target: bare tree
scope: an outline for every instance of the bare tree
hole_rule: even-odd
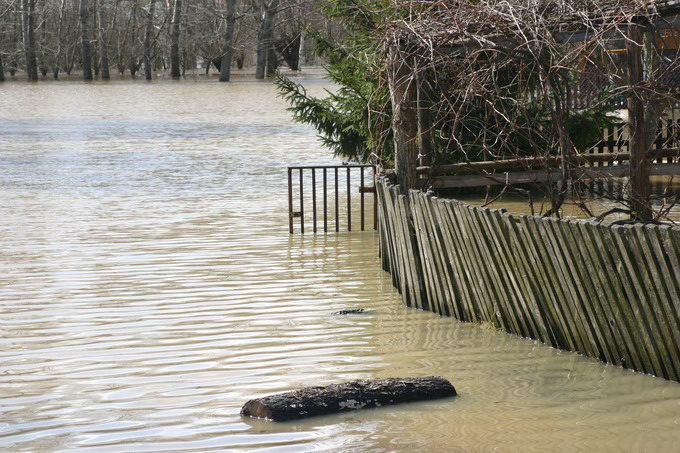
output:
[[[57,30],[56,43],[56,52],[54,60],[53,69],[53,78],[58,80],[61,61],[62,51],[63,45],[62,41],[63,37],[62,34],[63,30],[64,14],[66,4],[66,0],[60,0],[60,5],[59,9]]]
[[[232,60],[234,51],[233,44],[233,37],[236,18],[236,0],[226,0],[227,11],[226,12],[226,26],[224,48],[221,63],[219,80],[224,82],[230,80]]]
[[[172,17],[171,32],[170,61],[172,78],[181,78],[180,65],[179,42],[181,27],[181,20],[182,0],[175,0]]]
[[[274,26],[274,18],[279,4],[279,0],[264,0],[261,6],[261,19],[258,30],[257,39],[256,79],[264,79],[266,75],[271,74],[271,69],[273,61],[272,54]]]
[[[152,58],[151,51],[154,26],[154,17],[156,0],[150,0],[147,12],[145,28],[144,43],[144,67],[146,80],[152,80],[152,75],[153,71],[152,64]]]
[[[87,0],[0,0],[2,59],[5,73],[13,74],[25,70],[30,80],[37,80],[39,73],[50,73],[57,80],[64,71],[69,76],[74,68],[83,70],[83,78],[88,81],[93,77],[109,78],[112,65],[122,77],[129,72],[133,77],[144,64],[145,77],[153,76],[154,70],[167,71],[176,79],[201,64],[207,76],[216,68],[222,81],[230,80],[234,62],[239,69],[257,62],[256,75],[261,78],[274,74],[281,56],[293,70],[299,67],[302,30],[311,23],[323,29],[327,22],[316,9],[324,0],[197,0],[191,2],[176,0]]]
[[[105,17],[104,4],[103,0],[99,0],[97,12],[98,16],[98,35],[100,59],[102,74],[102,79],[106,80],[110,80],[108,50],[108,39],[106,22]]]
[[[23,37],[23,44],[25,59],[27,76],[29,80],[34,81],[38,80],[37,64],[35,46],[35,26],[34,22],[35,16],[35,0],[21,0]]]
[[[82,60],[83,80],[93,80],[92,69],[92,52],[90,39],[89,18],[89,7],[88,0],[80,0],[79,7],[80,26],[81,36],[81,48]]]

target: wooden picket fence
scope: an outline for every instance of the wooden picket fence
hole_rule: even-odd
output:
[[[408,197],[400,193],[399,188],[382,179],[376,185],[379,201],[379,241],[383,269],[389,272],[406,305],[473,322],[487,322],[510,333],[539,340],[554,347],[578,352],[606,362],[680,382],[680,228],[642,225],[608,226],[589,221],[578,221],[510,214],[505,211],[472,206],[456,200],[440,199],[418,191],[411,191]]]

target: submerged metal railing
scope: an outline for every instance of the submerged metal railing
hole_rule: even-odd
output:
[[[344,193],[347,225],[347,231],[352,231],[352,186],[356,186],[358,182],[360,226],[361,231],[366,230],[366,205],[365,194],[373,193],[373,230],[377,229],[377,202],[375,192],[375,166],[368,164],[349,164],[347,165],[303,166],[288,167],[288,194],[289,216],[289,229],[290,235],[294,233],[295,218],[299,218],[300,233],[305,233],[305,173],[310,175],[312,210],[312,232],[317,233],[319,229],[317,189],[317,175],[321,176],[322,202],[322,225],[324,234],[329,231],[329,217],[328,213],[329,203],[329,179],[331,179],[331,195],[333,203],[333,228],[335,232],[339,232],[341,228],[340,204],[341,206],[340,180],[344,179],[342,184],[346,186],[346,193]],[[295,185],[297,188],[298,210],[294,209]],[[353,171],[358,173],[359,181],[353,180]],[[372,185],[367,188],[366,183],[367,179],[371,180]],[[371,173],[366,176],[366,169],[370,169]]]

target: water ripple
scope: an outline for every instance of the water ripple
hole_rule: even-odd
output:
[[[669,450],[675,446],[680,418],[680,385],[609,366],[518,338],[403,307],[387,276],[380,271],[373,233],[288,236],[285,165],[329,161],[310,128],[290,124],[287,112],[268,84],[159,83],[155,84],[53,84],[0,86],[0,98],[11,100],[0,113],[0,186],[4,194],[0,202],[0,318],[0,450],[85,452],[172,451],[354,452],[359,451],[532,451]],[[248,399],[304,386],[359,378],[435,374],[452,379],[461,397],[280,424],[240,418],[239,407]],[[333,311],[362,307],[370,310],[359,316],[332,316]],[[41,101],[42,109],[29,113],[25,106]],[[325,87],[312,83],[312,91]]]

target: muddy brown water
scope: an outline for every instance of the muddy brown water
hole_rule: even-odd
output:
[[[213,82],[0,84],[0,369],[0,451],[120,452],[125,451],[348,451],[570,451],[672,451],[680,440],[680,385],[611,366],[493,330],[403,307],[386,274],[380,270],[374,233],[288,236],[286,220],[285,165],[334,162],[317,142],[312,128],[292,123],[270,84],[242,80],[226,85]],[[238,409],[250,398],[301,387],[357,378],[440,375],[451,379],[460,394],[459,398],[376,409],[281,424],[241,418]],[[369,312],[353,316],[331,316],[334,311],[362,307]],[[304,81],[317,94],[327,87],[322,79]]]

